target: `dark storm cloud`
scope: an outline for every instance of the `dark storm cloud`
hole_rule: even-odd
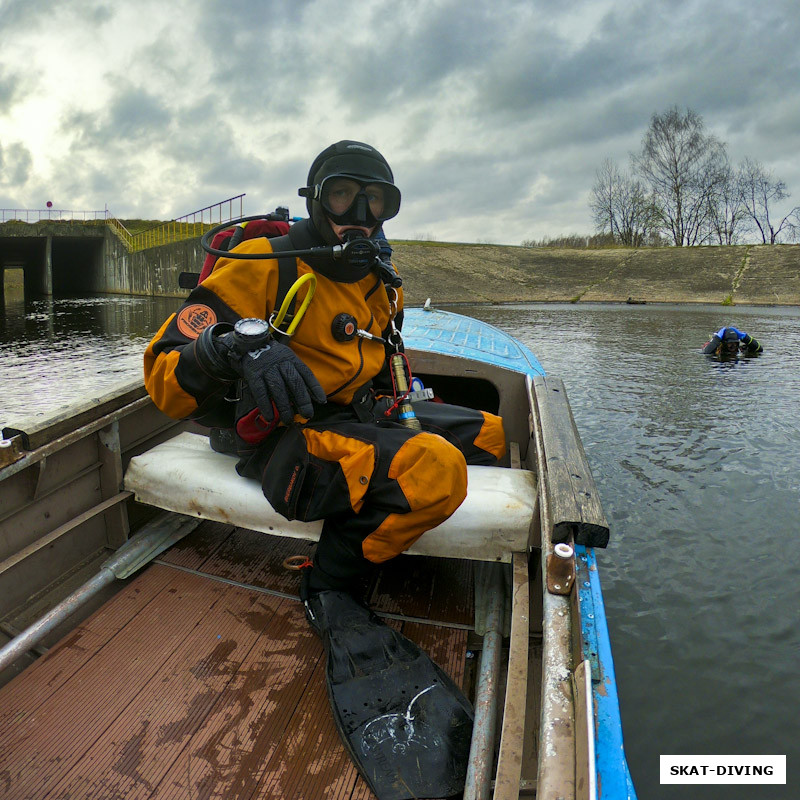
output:
[[[41,25],[43,17],[66,20],[79,19],[89,28],[95,28],[102,25],[114,16],[113,4],[97,0],[71,0],[67,3],[54,3],[49,0],[4,0],[0,20],[0,30],[4,29],[8,33],[22,30],[29,26]]]
[[[219,199],[247,191],[250,212],[288,202],[293,213],[304,210],[296,192],[316,151],[338,138],[362,139],[386,151],[404,194],[403,212],[391,225],[394,230],[457,229],[460,220],[470,220],[461,239],[481,220],[501,230],[489,235],[502,242],[592,228],[587,200],[598,166],[608,157],[623,165],[638,148],[652,115],[675,105],[699,112],[709,130],[728,143],[733,161],[749,156],[780,165],[791,191],[800,192],[800,172],[794,163],[800,137],[797,85],[800,21],[795,1],[778,0],[765,6],[739,0],[652,0],[633,4],[604,0],[499,0],[489,5],[442,0],[355,3],[330,0],[239,0],[175,4],[171,21],[154,1],[115,5],[89,0],[56,5],[6,0],[0,27],[34,31],[47,19],[49,33],[31,40],[31,52],[45,52],[57,31],[61,43],[97,24],[97,57],[106,103],[100,107],[90,93],[58,113],[58,144],[69,151],[46,180],[78,193],[99,193],[175,216]],[[42,70],[22,72],[0,53],[0,114],[52,83],[53,75]],[[115,37],[123,36],[133,10],[143,20],[115,59]],[[41,85],[20,87],[20,74]]]
[[[141,87],[131,85],[126,82],[118,82],[117,91],[106,107],[99,111],[87,111],[77,108],[68,108],[60,121],[61,134],[73,137],[72,151],[94,148],[100,152],[135,155],[137,148],[150,144],[157,144],[168,139],[172,118],[172,114],[167,103]]]
[[[211,3],[197,19],[193,43],[205,56],[207,65],[211,70],[211,84],[217,91],[215,110],[219,113],[248,111],[254,120],[270,113],[284,117],[299,117],[302,110],[303,93],[316,70],[316,77],[322,79],[327,73],[319,52],[313,53],[304,45],[310,30],[319,27],[319,19],[306,19],[304,14],[316,4],[302,0],[289,3],[278,0],[235,0],[224,4]]]
[[[576,45],[567,32],[559,34],[536,22],[535,14],[508,35],[507,46],[515,57],[488,59],[476,88],[476,105],[504,118],[518,120],[532,114],[559,113],[585,120],[624,94],[625,118],[606,116],[589,123],[595,137],[616,133],[622,121],[637,127],[655,111],[676,102],[695,107],[703,114],[785,91],[796,74],[797,15],[754,12],[745,3],[738,7],[742,13],[732,13],[734,4],[717,14],[704,13],[699,3],[645,3],[611,10],[581,44]],[[778,74],[777,85],[762,86],[760,76]],[[775,64],[775,44],[784,55],[784,65]]]
[[[303,104],[318,91],[336,99],[341,117],[357,120],[397,106],[406,114],[407,106],[435,95],[451,76],[465,76],[479,69],[486,53],[501,48],[505,27],[513,24],[518,3],[488,6],[452,2],[376,4],[339,8],[340,13],[330,15],[333,5],[317,2],[291,4],[246,2],[242,0],[231,7],[211,9],[198,21],[197,44],[207,49],[215,83],[223,89],[221,100],[227,109],[248,107],[257,116],[267,110],[292,117],[303,112]]]
[[[32,157],[29,150],[20,142],[6,143],[0,142],[0,184],[7,187],[11,186],[24,185],[27,181],[31,171],[32,163]]]
[[[140,86],[123,86],[110,104],[101,131],[110,138],[114,136],[130,144],[136,144],[144,141],[163,138],[168,132],[172,116],[167,103]]]
[[[452,77],[470,78],[479,69],[487,54],[502,46],[503,27],[513,21],[515,4],[505,9],[499,5],[448,2],[436,4],[414,4],[413,13],[403,4],[373,8],[364,28],[375,33],[354,46],[334,49],[333,75],[341,76],[337,82],[342,99],[351,102],[356,110],[367,111],[379,104],[389,107],[394,103],[412,103],[436,93]]]
[[[21,94],[21,82],[20,75],[5,69],[0,65],[0,113],[5,113],[9,111]]]

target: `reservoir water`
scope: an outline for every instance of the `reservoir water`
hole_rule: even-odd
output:
[[[659,305],[535,305],[517,306],[463,306],[451,309],[485,320],[519,337],[536,353],[547,372],[563,378],[612,530],[610,546],[598,554],[619,688],[628,762],[641,800],[653,798],[715,800],[767,800],[799,796],[800,778],[800,480],[800,309]],[[178,300],[105,296],[8,304],[0,335],[0,424],[45,417],[89,396],[99,396],[140,375],[143,348]],[[787,786],[659,786],[660,755],[787,755]],[[698,353],[709,333],[729,323],[758,337],[766,349],[759,357],[721,363]]]

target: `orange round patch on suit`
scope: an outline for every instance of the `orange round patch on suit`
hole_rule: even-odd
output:
[[[214,311],[208,306],[201,304],[195,304],[182,309],[179,313],[176,320],[177,326],[180,332],[189,339],[196,339],[205,328],[217,322],[217,317]]]

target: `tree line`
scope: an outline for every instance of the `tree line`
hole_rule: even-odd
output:
[[[690,109],[683,112],[673,107],[663,113],[653,115],[638,153],[631,154],[629,170],[620,169],[612,159],[606,159],[597,171],[590,204],[599,239],[605,238],[626,246],[664,245],[685,246],[708,244],[732,245],[753,237],[766,245],[800,238],[800,205],[784,213],[778,211],[780,204],[790,196],[785,183],[755,159],[747,158],[735,167],[730,161],[724,143],[706,130],[702,117]]]

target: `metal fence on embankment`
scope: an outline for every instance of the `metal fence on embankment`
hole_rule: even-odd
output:
[[[158,224],[139,232],[133,233],[107,209],[100,211],[80,211],[51,209],[0,209],[0,222],[38,223],[43,222],[71,222],[84,223],[95,221],[108,225],[122,241],[127,250],[134,252],[157,246],[201,236],[213,226],[225,223],[243,216],[243,200],[245,193],[206,207],[169,221]]]
[[[131,234],[119,223],[124,232],[118,230],[117,225],[112,225],[132,252],[201,236],[212,227],[239,218],[243,217],[243,199],[245,195],[241,194],[167,222],[152,227],[136,234]]]
[[[100,211],[81,211],[46,208],[44,209],[0,209],[0,222],[18,222],[31,223],[51,221],[60,222],[77,222],[82,223],[94,220],[106,221],[110,213],[107,209]]]

